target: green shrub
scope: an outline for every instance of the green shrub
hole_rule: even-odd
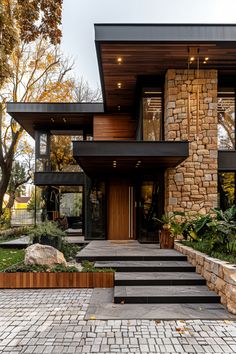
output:
[[[78,268],[74,266],[66,266],[59,264],[55,266],[56,267],[51,268],[50,272],[79,272]]]
[[[67,241],[63,239],[62,242],[61,248],[61,252],[63,253],[65,258],[67,261],[71,259],[71,258],[75,259],[76,254],[81,250],[80,246],[73,244],[68,243]]]
[[[22,235],[26,235],[29,234],[32,229],[32,227],[27,226],[24,226],[20,227],[16,227],[5,230],[0,231],[0,242],[1,242],[13,239],[18,237]]]
[[[82,263],[82,272],[115,272],[115,270],[111,268],[96,268],[94,265],[94,263],[87,260],[84,260]]]
[[[21,264],[17,264],[5,270],[5,272],[11,273],[16,272],[54,272],[52,273],[61,272],[78,272],[78,269],[74,266],[66,266],[59,264],[58,264],[51,268],[47,265],[26,265],[22,263]]]
[[[55,223],[50,221],[46,221],[37,225],[34,227],[29,235],[33,243],[39,243],[43,244],[50,245],[60,250],[61,250],[62,243],[62,239],[65,235],[65,232],[60,229]]]

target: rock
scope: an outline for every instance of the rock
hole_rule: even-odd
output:
[[[44,245],[37,243],[26,248],[25,258],[24,260],[25,264],[47,265],[50,267],[52,267],[57,264],[67,265],[66,261],[62,252],[58,251],[56,248],[46,245]]]
[[[232,265],[225,265],[223,268],[223,275],[224,279],[226,282],[235,286],[236,284],[236,268]]]

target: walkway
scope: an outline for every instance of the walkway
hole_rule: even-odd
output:
[[[225,353],[232,354],[236,352],[236,322],[228,320],[224,321],[214,320],[163,321],[155,320],[97,320],[93,318],[85,321],[84,317],[93,291],[88,289],[76,290],[70,289],[66,290],[0,290],[0,353],[53,353],[57,354],[72,353],[143,353],[163,353],[167,354],[182,353]]]

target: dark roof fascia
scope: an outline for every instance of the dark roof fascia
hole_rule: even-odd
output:
[[[100,113],[104,113],[104,107],[103,103],[31,103],[11,102],[7,102],[7,111],[10,115],[16,113],[38,113],[36,114],[45,113],[54,113],[69,114],[73,113],[84,114]]]
[[[174,24],[137,24],[95,24],[95,41],[100,42],[174,42],[236,42],[236,24],[182,24],[178,23]]]

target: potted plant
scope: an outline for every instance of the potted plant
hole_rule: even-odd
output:
[[[62,246],[62,240],[65,235],[65,232],[60,229],[54,222],[46,221],[35,226],[32,230],[30,234],[30,238],[32,241],[32,243],[38,243],[46,245],[49,245],[60,250]]]
[[[182,212],[173,212],[175,213],[167,214],[163,214],[161,218],[162,219],[156,219],[162,224],[162,228],[160,231],[160,248],[164,249],[169,249],[174,248],[174,242],[175,238],[179,237],[183,233],[185,226],[185,224],[187,223],[176,220],[176,217],[182,217],[186,215]]]

